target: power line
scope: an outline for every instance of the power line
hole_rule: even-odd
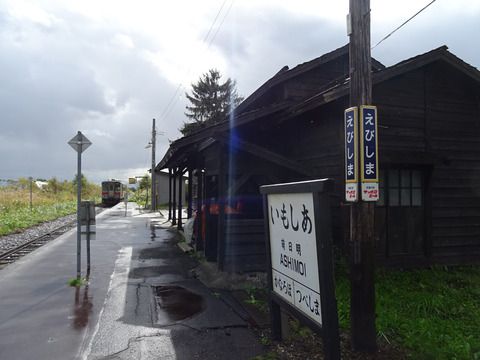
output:
[[[228,0],[224,0],[214,19],[211,25],[209,30],[206,35],[203,41],[206,42],[220,14],[223,8]],[[223,24],[223,21],[222,22]],[[221,24],[220,25],[221,27]]]
[[[208,46],[209,49],[210,47],[217,35],[224,22],[230,11],[232,7],[235,0],[232,0],[229,7],[225,13],[223,18],[220,24],[217,28],[216,32],[215,32],[213,37],[212,37]]]
[[[173,108],[174,104],[175,101],[173,100],[177,99],[177,95],[182,85],[180,82],[177,87],[169,101],[163,112],[161,113],[160,118],[160,119],[164,119],[168,114],[169,113],[171,108]]]
[[[168,110],[164,111],[162,114],[163,118],[167,117],[173,109],[174,105],[175,105],[179,98],[178,93],[181,87],[182,87],[182,83],[180,83],[171,99]],[[224,16],[220,24],[214,34],[211,38],[207,47],[209,49],[219,31],[223,24],[230,11],[235,0],[231,0],[231,3]],[[208,38],[208,36],[211,32],[224,6],[228,0],[224,0],[209,30],[203,41],[205,43]],[[190,67],[189,71],[192,69]]]
[[[397,31],[401,28],[418,15],[435,2],[437,0],[432,0],[431,2],[424,7],[411,17],[395,29],[387,35],[374,45],[371,49],[373,49],[388,38]]]
[[[177,87],[169,101],[166,107],[160,116],[161,120],[165,118],[169,115],[179,98],[179,92],[182,86],[182,83],[179,83]],[[210,27],[203,40],[203,43],[206,43],[225,5],[228,0],[224,0],[221,5]],[[210,47],[217,34],[222,26],[224,21],[233,5],[234,0],[232,1],[223,18],[220,24],[214,34],[211,38],[208,45],[207,49]]]

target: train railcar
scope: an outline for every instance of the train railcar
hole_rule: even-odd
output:
[[[102,181],[102,205],[107,206],[112,206],[117,204],[124,199],[125,185],[119,181],[115,180],[108,181]]]

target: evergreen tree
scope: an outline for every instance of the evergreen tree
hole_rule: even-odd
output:
[[[225,117],[244,99],[238,95],[236,89],[236,82],[229,78],[223,83],[220,82],[221,75],[217,69],[211,69],[201,77],[198,82],[192,85],[192,90],[191,94],[186,93],[186,97],[190,101],[191,105],[186,107],[187,111],[185,114],[193,122],[186,122],[180,130],[183,135],[188,135],[197,130],[209,125],[215,124],[224,120]]]

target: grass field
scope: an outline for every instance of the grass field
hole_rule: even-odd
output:
[[[480,267],[470,267],[436,267],[429,269],[407,271],[391,270],[378,270],[376,278],[376,298],[377,330],[378,336],[389,342],[397,344],[406,349],[412,359],[427,360],[457,359],[480,360]],[[340,323],[342,329],[349,329],[349,282],[345,273],[340,271],[337,281],[337,295]]]
[[[345,264],[336,264],[336,294],[340,327],[343,334],[341,346],[342,353],[345,359],[373,359],[454,360],[480,360],[480,266],[449,267],[443,266],[412,270],[377,269],[375,282],[376,290],[376,326],[378,343],[381,348],[379,353],[370,355],[351,352],[349,335],[350,331],[350,284]],[[280,344],[271,341],[269,332],[260,332],[260,341],[272,345],[266,355],[256,356],[255,360],[294,359],[309,358],[309,354],[317,354],[317,349],[321,347],[321,339],[303,326],[295,325],[290,324],[290,337]],[[255,304],[258,308],[268,312],[267,294],[265,288],[253,288],[254,292],[246,290],[252,300],[244,301],[249,304]]]
[[[0,235],[7,235],[43,222],[55,219],[76,212],[76,201],[68,201],[68,202],[48,204],[40,204],[33,206],[31,211],[30,206],[17,206],[14,208],[7,208],[9,209],[2,208],[0,214]]]
[[[23,179],[14,185],[5,187],[0,187],[0,236],[10,234],[43,222],[51,220],[76,212],[76,193],[74,185],[70,182],[66,182],[61,183],[54,181],[52,186],[41,189],[34,187],[32,193],[32,207],[30,207],[30,197],[29,184],[27,180]],[[83,198],[92,199],[96,198],[99,199],[100,193],[100,187],[96,185],[86,183]]]

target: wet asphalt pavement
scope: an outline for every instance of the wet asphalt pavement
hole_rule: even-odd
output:
[[[97,239],[92,242],[92,269],[88,286],[73,288],[67,285],[68,280],[76,276],[76,232],[72,231],[0,271],[0,359],[230,359],[250,359],[264,350],[237,310],[227,305],[217,293],[188,275],[197,263],[177,247],[176,232],[170,229],[165,219],[153,214],[142,214],[130,204],[126,218],[123,203],[97,216]],[[85,261],[85,247],[81,258]]]

